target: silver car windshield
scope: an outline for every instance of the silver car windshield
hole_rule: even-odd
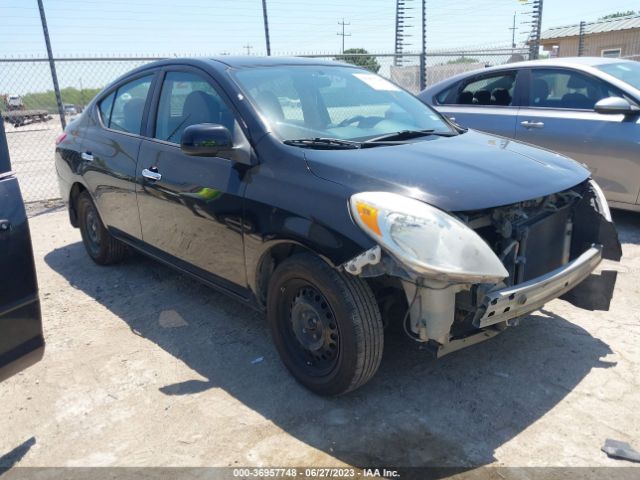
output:
[[[337,66],[281,66],[283,67],[252,68],[237,70],[233,74],[238,84],[270,126],[273,132],[284,141],[305,138],[330,138],[360,141],[402,131],[416,131],[431,130],[438,133],[453,133],[453,129],[434,111],[416,98],[382,77],[362,69]]]
[[[640,89],[640,63],[632,62],[622,62],[620,63],[614,63],[599,65],[596,67],[600,70],[618,79],[627,83],[636,89]]]

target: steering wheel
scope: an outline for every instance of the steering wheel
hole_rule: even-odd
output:
[[[371,128],[384,119],[385,118],[372,116],[370,117],[366,117],[362,115],[357,115],[345,119],[336,126],[341,127],[345,127],[354,123],[358,122],[358,128]]]

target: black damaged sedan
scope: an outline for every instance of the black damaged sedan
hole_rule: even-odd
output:
[[[616,272],[592,273],[603,258],[620,260],[621,250],[606,200],[587,169],[566,157],[502,138],[460,128],[397,86],[366,70],[338,63],[292,58],[223,57],[216,59],[173,59],[150,64],[126,74],[103,90],[57,141],[56,164],[63,199],[68,202],[71,225],[79,227],[88,255],[101,266],[121,261],[131,249],[142,252],[266,312],[273,339],[283,362],[299,382],[319,394],[342,394],[363,385],[374,375],[382,359],[384,328],[397,322],[411,338],[439,356],[495,335],[550,300],[561,297],[584,309],[607,309],[613,292]]]

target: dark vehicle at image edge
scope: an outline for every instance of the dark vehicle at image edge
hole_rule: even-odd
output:
[[[345,394],[367,382],[375,374],[382,357],[384,328],[395,322],[435,354],[442,355],[493,336],[548,301],[559,296],[585,309],[609,309],[616,272],[592,273],[602,258],[620,260],[621,250],[606,200],[586,169],[566,157],[509,140],[459,128],[403,90],[368,71],[348,65],[308,59],[227,57],[216,59],[171,59],[140,67],[106,87],[57,141],[56,164],[62,195],[69,205],[70,222],[80,229],[88,255],[99,264],[115,264],[134,248],[266,312],[274,342],[285,365],[299,382],[319,394]]]
[[[44,352],[44,343],[38,287],[31,243],[30,232],[24,205],[18,181],[11,167],[4,129],[4,124],[0,119],[0,302],[0,382],[41,359]]]

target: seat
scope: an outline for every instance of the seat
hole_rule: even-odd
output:
[[[512,98],[509,92],[506,88],[497,88],[493,91],[492,95],[494,99],[494,105],[507,106],[511,105]]]
[[[183,105],[182,114],[182,119],[183,123],[178,130],[174,132],[168,140],[171,141],[180,141],[184,130],[189,126],[202,123],[214,123],[219,124],[221,117],[221,111],[219,102],[212,96],[202,91],[193,91],[187,96]]]
[[[571,92],[563,95],[561,102],[561,107],[564,108],[589,109],[593,108],[595,101],[581,93],[575,92]],[[574,90],[583,90],[587,91],[591,85],[582,75],[571,75],[567,83],[567,88]]]
[[[562,96],[561,103],[561,108],[589,109],[593,108],[595,102],[591,100],[586,96],[580,93],[568,93]]]
[[[475,98],[477,104],[484,105],[489,105],[491,101],[491,93],[487,90],[479,90],[474,93],[474,100]]]
[[[256,101],[258,105],[265,115],[271,119],[276,121],[284,121],[284,115],[282,107],[277,97],[273,92],[269,91],[261,91],[256,97]]]
[[[550,91],[549,87],[546,81],[540,78],[533,80],[531,99],[533,105],[544,106],[548,98]]]
[[[458,104],[472,104],[473,102],[473,93],[469,91],[464,91],[459,93],[457,101]]]
[[[140,134],[142,115],[145,103],[145,100],[141,98],[132,98],[123,105],[123,123],[122,127],[126,132]]]

